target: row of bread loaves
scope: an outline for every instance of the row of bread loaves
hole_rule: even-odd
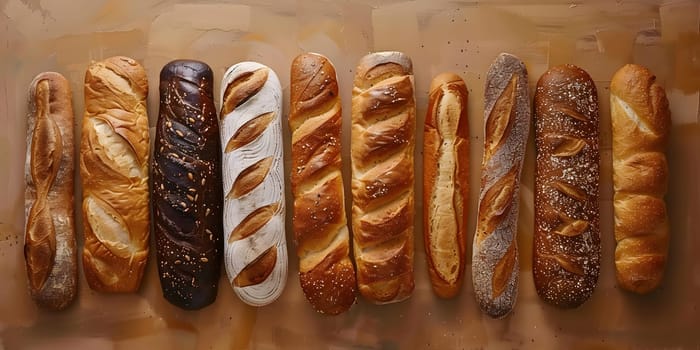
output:
[[[223,77],[218,114],[214,104],[212,69],[200,61],[175,60],[161,69],[159,114],[151,157],[146,106],[148,87],[144,68],[131,58],[114,57],[90,64],[85,77],[85,105],[79,161],[84,229],[83,270],[90,288],[103,292],[134,292],[139,288],[149,252],[149,231],[153,224],[158,271],[164,298],[184,309],[199,309],[215,301],[222,260],[234,292],[247,304],[261,306],[275,301],[283,291],[287,275],[282,127],[282,88],[273,70],[256,62],[243,62],[230,67]],[[292,225],[302,291],[316,311],[336,315],[350,309],[358,292],[377,305],[408,299],[414,288],[414,157],[416,121],[412,62],[400,52],[377,52],[361,58],[353,81],[351,120],[351,222],[347,220],[341,156],[342,111],[335,68],[325,56],[309,53],[294,58],[290,71],[291,189],[293,197]],[[545,301],[560,307],[577,307],[592,295],[600,270],[599,183],[599,125],[597,91],[591,78],[579,67],[564,65],[551,68],[539,79],[534,98],[536,157],[533,273],[537,292]],[[611,81],[616,265],[618,283],[627,290],[645,294],[661,284],[670,234],[664,201],[668,172],[664,152],[670,121],[667,98],[651,73],[639,65],[625,65]],[[475,295],[483,311],[494,318],[509,314],[517,298],[519,265],[516,238],[520,178],[531,117],[526,66],[514,55],[500,54],[487,73],[484,100],[484,148],[471,263]],[[73,114],[69,84],[59,73],[42,73],[31,83],[27,138],[25,214],[25,257],[31,296],[44,307],[63,310],[75,297],[77,286],[77,253],[73,214]],[[424,131],[423,232],[429,275],[434,292],[445,299],[459,294],[467,261],[469,138],[466,85],[458,75],[443,72],[432,80]]]

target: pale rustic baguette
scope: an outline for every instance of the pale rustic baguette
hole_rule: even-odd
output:
[[[296,57],[291,66],[290,105],[289,125],[292,133],[292,156],[291,185],[294,202],[293,229],[300,263],[299,274],[302,290],[314,309],[319,312],[333,315],[341,313],[350,308],[356,299],[356,285],[355,270],[350,258],[349,233],[345,210],[343,181],[341,171],[341,134],[342,112],[335,69],[327,58],[319,54],[307,53]]]
[[[647,68],[629,63],[616,72],[611,80],[610,91],[613,147],[614,229],[616,243],[615,262],[617,281],[623,289],[640,294],[650,293],[661,284],[667,260],[670,232],[664,197],[667,191],[669,172],[665,153],[671,126],[669,103],[663,88],[657,83],[654,75]]]
[[[494,319],[504,317],[513,309],[517,296],[519,267],[516,236],[519,204],[519,185],[531,117],[531,111],[526,68],[522,61],[513,55],[501,53],[491,66],[486,77],[484,125],[485,129],[484,140],[485,148],[481,167],[482,171],[476,232],[474,238],[472,264],[473,283],[477,300],[482,310]]]
[[[202,62],[190,60],[176,60],[164,65],[160,75],[160,108],[156,131],[151,179],[152,184],[153,215],[158,269],[163,295],[171,303],[185,309],[199,309],[213,303],[217,295],[223,252],[223,232],[222,221],[223,199],[221,176],[221,152],[217,114],[213,100],[213,73],[210,67]]]
[[[130,58],[118,56],[91,63],[85,75],[85,114],[83,119],[80,164],[83,194],[82,206],[84,229],[83,267],[86,279],[92,289],[103,292],[135,292],[140,286],[149,251],[149,190],[148,186],[149,154],[149,134],[146,104],[148,85],[145,71],[139,63]]]
[[[596,286],[600,269],[599,178],[599,124],[597,91],[594,82],[584,70],[572,65],[563,65],[550,68],[539,80],[534,99],[535,105],[536,174],[535,179],[535,224],[533,248],[533,275],[536,289],[542,300],[559,307],[570,308],[579,306],[591,296]]]
[[[352,140],[351,144],[353,205],[352,210],[352,227],[358,286],[360,293],[371,302],[379,304],[398,302],[409,298],[414,288],[413,264],[414,252],[414,169],[415,109],[414,86],[411,59],[401,52],[377,52],[361,58],[356,71],[352,96]]]
[[[424,140],[423,215],[425,248],[429,274],[434,293],[443,298],[452,298],[460,291],[463,280],[466,256],[467,225],[468,215],[469,165],[469,129],[467,109],[468,90],[464,81],[454,73],[442,73],[431,81],[428,110],[425,121]]]
[[[74,141],[72,95],[68,81],[59,73],[45,72],[36,76],[30,85],[29,96],[29,114],[27,120],[27,147],[25,169],[25,237],[24,252],[31,297],[41,306],[55,310],[65,309],[75,298],[77,289],[77,258],[73,208],[74,174],[75,169],[73,149]]]
[[[255,62],[243,62],[230,67],[225,74],[221,86],[220,136],[223,153],[222,159],[224,202],[225,265],[229,280],[236,294],[246,303],[253,306],[262,306],[272,303],[280,296],[286,283],[288,266],[285,230],[285,213],[282,134],[281,126],[282,108],[282,92],[278,78],[270,68]]]

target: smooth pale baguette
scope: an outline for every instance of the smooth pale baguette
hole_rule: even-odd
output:
[[[613,148],[614,230],[616,243],[615,262],[617,281],[623,289],[640,294],[650,293],[661,284],[667,260],[670,235],[668,217],[664,198],[667,191],[669,172],[665,154],[671,125],[669,104],[664,89],[657,83],[654,75],[647,68],[629,63],[616,72],[611,81],[610,89]]]
[[[314,309],[320,313],[336,315],[349,309],[356,300],[356,285],[355,270],[350,258],[349,233],[345,210],[343,181],[341,171],[341,134],[342,112],[335,69],[327,58],[319,54],[307,53],[296,57],[291,65],[290,104],[289,124],[292,134],[291,156],[292,160],[291,185],[294,201],[293,230],[300,262],[299,275],[302,290]]]
[[[513,308],[517,297],[519,264],[516,238],[519,203],[519,185],[531,117],[531,111],[526,68],[520,59],[510,54],[501,53],[491,66],[486,77],[484,125],[485,129],[484,140],[485,148],[481,167],[482,171],[476,232],[473,243],[472,272],[476,297],[482,311],[494,318],[505,317]]]
[[[463,281],[466,256],[469,180],[469,129],[467,109],[468,92],[465,82],[455,73],[442,73],[431,81],[428,110],[425,121],[424,140],[424,178],[423,207],[424,237],[428,269],[433,291],[442,298],[453,298],[459,291]]]
[[[149,135],[146,103],[148,86],[145,70],[140,64],[131,58],[117,56],[90,64],[85,76],[85,112],[83,120],[80,153],[80,165],[83,193],[82,207],[84,228],[83,269],[89,286],[96,291],[122,293],[138,291],[149,252]]]
[[[159,277],[164,298],[173,304],[185,309],[200,309],[214,302],[216,298],[223,254],[223,225],[222,221],[223,199],[221,176],[221,152],[217,114],[213,100],[213,74],[211,68],[203,62],[190,60],[175,60],[165,65],[160,74],[160,107],[155,139],[151,179],[152,185],[153,215]]]
[[[25,167],[25,239],[24,250],[30,293],[35,302],[43,307],[54,310],[64,309],[74,300],[77,289],[77,259],[73,204],[74,178],[75,167],[73,149],[74,141],[72,95],[68,81],[59,73],[45,72],[36,76],[29,86],[29,113],[27,119],[27,147]]]
[[[221,86],[220,134],[223,151],[222,161],[224,202],[225,267],[234,292],[246,303],[253,306],[262,306],[272,303],[280,296],[286,283],[288,266],[285,230],[285,211],[282,132],[281,128],[282,106],[282,91],[277,75],[268,67],[255,62],[242,62],[230,67],[225,74]]]
[[[579,306],[591,296],[597,284],[600,268],[599,175],[599,110],[596,86],[590,76],[581,68],[571,65],[562,65],[551,68],[539,79],[534,99],[535,109],[536,168],[535,183],[535,225],[533,249],[533,276],[537,292],[543,300],[558,307],[571,308]]]
[[[352,97],[352,129],[351,140],[352,178],[352,219],[353,241],[359,291],[370,302],[382,304],[402,301],[410,297],[414,288],[413,264],[414,252],[414,169],[415,109],[414,84],[411,59],[401,52],[378,52],[363,57],[357,66]]]

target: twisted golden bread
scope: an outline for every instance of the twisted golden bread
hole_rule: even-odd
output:
[[[363,296],[370,301],[378,304],[402,301],[410,296],[414,288],[413,265],[414,180],[413,171],[413,157],[415,130],[415,104],[411,61],[405,54],[398,52],[380,52],[367,55],[360,60],[355,74],[352,102],[352,142],[351,147],[352,169],[352,192],[353,196],[352,221],[354,252],[357,269],[358,288]]]
[[[347,310],[355,301],[356,287],[355,270],[349,256],[349,234],[345,212],[343,183],[341,174],[340,141],[342,114],[335,69],[328,59],[318,54],[308,53],[297,56],[291,65],[290,106],[289,124],[292,134],[292,160],[291,183],[294,202],[293,228],[300,264],[299,274],[302,290],[316,311],[321,313],[338,314]]]
[[[650,292],[659,286],[662,280],[667,259],[669,240],[669,226],[664,197],[667,191],[668,169],[665,153],[671,123],[669,105],[663,88],[655,82],[655,77],[647,68],[629,63],[616,72],[611,81],[610,90],[613,145],[614,224],[616,243],[615,258],[616,274],[619,285],[626,290],[641,294]]]

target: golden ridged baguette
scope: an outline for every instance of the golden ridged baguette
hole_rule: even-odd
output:
[[[380,52],[367,55],[360,60],[356,72],[352,97],[352,139],[351,144],[353,205],[352,210],[352,229],[359,292],[369,301],[380,304],[398,302],[409,298],[414,288],[413,264],[414,248],[413,236],[414,208],[414,191],[413,158],[415,131],[415,106],[412,64],[408,56],[399,52]]]
[[[598,196],[599,190],[599,124],[597,91],[593,81],[585,71],[573,65],[563,65],[550,68],[539,80],[535,96],[535,127],[536,153],[535,200],[535,225],[533,249],[533,274],[536,290],[542,299],[556,306],[570,308],[579,306],[590,297],[597,283],[600,267],[600,233]]]
[[[294,202],[293,228],[300,264],[299,276],[302,290],[314,309],[321,313],[338,314],[348,310],[356,299],[356,285],[355,270],[349,256],[350,252],[349,234],[345,210],[340,151],[342,112],[335,69],[328,59],[318,54],[306,53],[296,57],[291,66],[290,103],[289,125],[292,133],[292,160],[291,183]]]
[[[77,289],[77,258],[73,208],[74,174],[75,168],[73,150],[74,141],[72,96],[68,81],[59,73],[45,72],[36,76],[30,85],[26,159],[25,168],[25,222],[26,226],[24,252],[31,297],[41,306],[55,310],[65,309],[74,299]]]
[[[484,141],[485,148],[481,167],[482,171],[476,230],[473,247],[472,268],[473,281],[476,297],[482,310],[491,317],[498,318],[504,317],[513,309],[517,296],[519,266],[516,237],[519,202],[519,185],[531,117],[531,111],[526,68],[522,61],[513,55],[501,53],[491,66],[486,77],[484,124],[485,128]]]
[[[424,139],[424,193],[423,197],[424,219],[424,237],[428,269],[433,290],[439,297],[448,298],[454,297],[460,290],[464,276],[467,232],[469,176],[469,128],[467,110],[468,93],[465,82],[454,73],[442,73],[433,79],[430,87],[429,104],[425,122]]]
[[[669,105],[664,90],[655,80],[655,76],[647,68],[629,63],[614,74],[610,87],[613,150],[614,228],[616,242],[615,259],[617,282],[623,289],[640,294],[649,293],[659,286],[663,278],[669,246],[669,226],[664,197],[667,191],[668,167],[665,154],[671,123]]]
[[[139,288],[149,252],[149,134],[146,104],[148,85],[145,71],[139,63],[130,58],[117,56],[90,64],[85,76],[85,114],[83,120],[80,153],[80,165],[83,193],[83,217],[85,241],[83,251],[83,267],[86,279],[92,289],[103,292],[134,292]]]

